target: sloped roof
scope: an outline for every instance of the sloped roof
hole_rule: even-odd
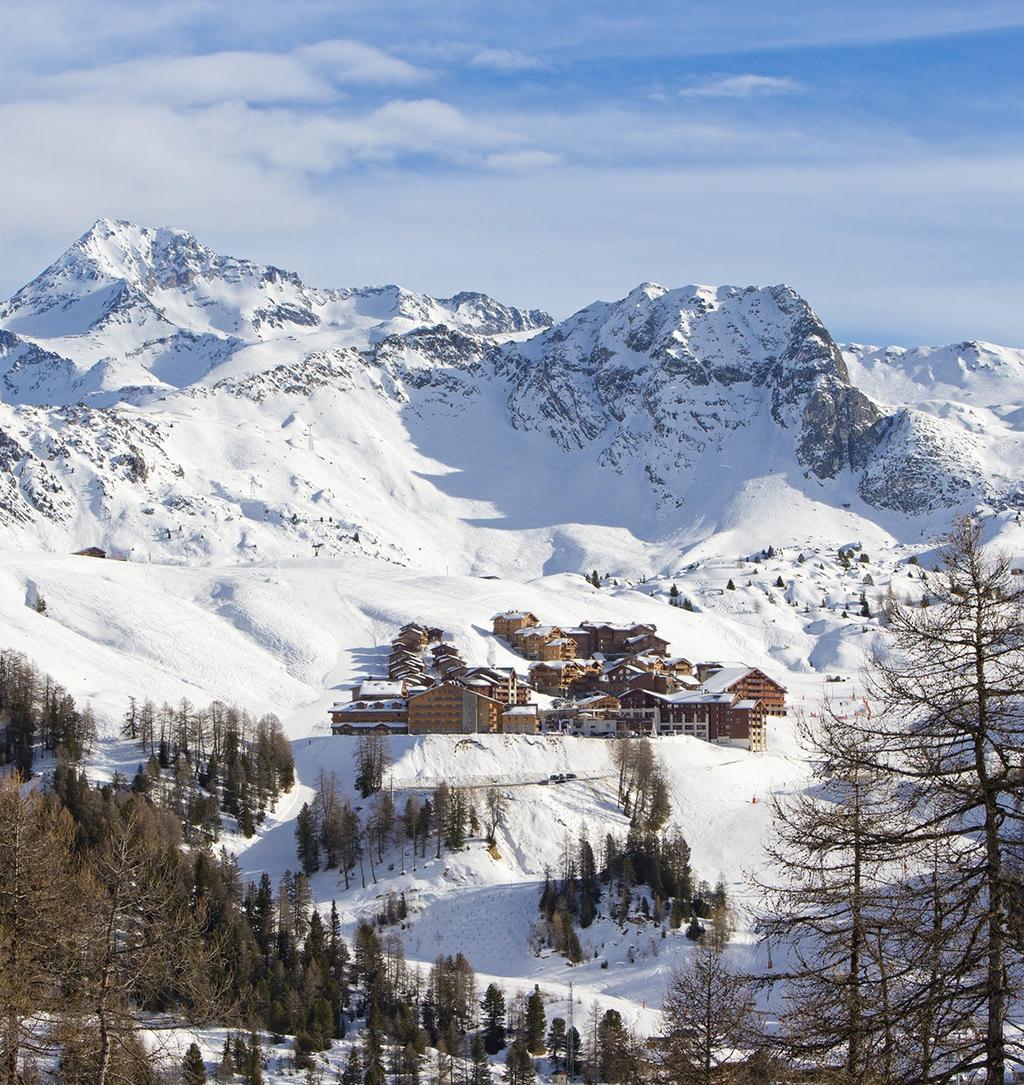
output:
[[[406,709],[406,703],[404,698],[383,700],[355,700],[351,702],[335,703],[331,711],[335,713],[370,712],[392,712]]]
[[[580,706],[587,705],[598,701],[607,700],[618,701],[618,697],[612,694],[606,693],[594,693],[578,699],[575,703]]]
[[[703,689],[712,693],[725,692],[728,688],[752,673],[753,668],[742,665],[731,665],[723,668],[708,676],[701,684]]]

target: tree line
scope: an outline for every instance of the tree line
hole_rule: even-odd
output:
[[[482,836],[493,844],[505,801],[499,789],[487,789],[480,811],[468,788],[453,788],[443,781],[424,799],[413,793],[398,805],[388,790],[380,790],[387,761],[386,740],[375,737],[378,741],[364,745],[360,738],[355,751],[357,782],[367,765],[376,765],[374,786],[361,817],[352,799],[343,792],[336,772],[319,771],[314,800],[303,804],[296,821],[296,853],[300,868],[307,876],[321,870],[338,870],[346,890],[356,881],[364,888],[379,881],[378,867],[385,860],[385,851],[394,851],[400,858],[401,873],[418,870],[418,864],[428,858],[428,852],[439,859],[444,850],[460,851],[471,837]]]
[[[89,705],[79,708],[70,694],[49,675],[42,672],[21,653],[3,649],[0,653],[0,765],[12,765],[25,778],[31,775],[38,752],[59,753],[76,761],[90,751],[96,736],[96,722]]]
[[[152,793],[176,813],[190,842],[199,834],[216,841],[220,829],[222,812],[235,819],[240,834],[251,838],[281,793],[290,790],[295,780],[293,755],[279,719],[273,713],[257,717],[235,706],[216,701],[201,710],[183,698],[176,707],[166,703],[158,708],[148,699],[141,703],[131,696],[122,722],[122,736],[149,751],[148,761],[138,769],[132,787],[144,794]]]

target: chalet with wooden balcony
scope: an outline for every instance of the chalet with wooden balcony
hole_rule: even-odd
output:
[[[529,626],[535,626],[539,624],[538,618],[529,611],[505,611],[492,616],[492,626],[494,635],[510,640],[513,634]]]
[[[554,660],[535,663],[530,669],[530,684],[539,692],[554,696],[568,696],[574,691],[582,691],[599,680],[602,668],[600,661],[594,660]]]
[[[400,734],[408,732],[406,702],[403,698],[389,699],[364,699],[360,698],[347,702],[336,702],[329,711],[332,733],[336,735],[347,735],[373,733]]]
[[[541,647],[551,641],[566,639],[563,630],[555,626],[535,626],[521,629],[512,635],[512,643],[526,658],[536,660],[541,658]],[[558,658],[565,658],[559,654]]]
[[[577,647],[575,640],[569,637],[555,637],[540,643],[537,647],[537,653],[536,658],[546,661],[578,658]]]
[[[740,663],[701,663],[697,672],[701,683],[701,689],[710,693],[727,692],[738,698],[759,701],[768,715],[786,715],[786,688],[772,679],[759,669],[746,666]]]
[[[408,729],[410,734],[462,734],[499,732],[502,714],[507,706],[495,699],[455,682],[445,682],[408,698]]]

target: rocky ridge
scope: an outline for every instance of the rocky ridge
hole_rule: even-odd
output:
[[[247,403],[244,425],[263,428],[260,441],[275,448],[295,498],[331,491],[319,464],[293,464],[313,444],[311,419],[298,440],[285,424],[315,398],[321,427],[355,445],[396,424],[402,441],[466,474],[477,466],[458,436],[486,418],[495,470],[511,474],[517,449],[527,449],[542,467],[604,475],[613,495],[638,494],[664,537],[710,515],[709,486],[736,490],[771,474],[819,504],[863,505],[862,514],[918,518],[984,502],[1000,508],[1024,503],[1014,479],[1024,441],[1014,404],[1024,404],[1024,353],[975,343],[915,351],[839,346],[806,301],[790,287],[664,287],[644,282],[618,302],[595,302],[557,324],[541,310],[514,308],[472,291],[439,300],[394,286],[332,290],[310,288],[294,273],[215,253],[184,232],[101,220],[41,275],[0,305],[0,524],[25,525],[70,525],[102,535],[104,521],[129,515],[132,508],[208,509],[208,522],[247,518],[242,497],[227,488],[211,459],[197,477],[171,431],[183,411],[194,435],[225,426],[226,398]],[[364,522],[339,506],[329,516],[357,537],[385,535],[384,523]],[[384,480],[366,472],[365,486],[403,490],[410,465],[402,463]],[[296,528],[311,511],[280,518]],[[397,537],[389,546],[398,557],[409,548]],[[928,398],[934,386],[946,397],[939,406]]]

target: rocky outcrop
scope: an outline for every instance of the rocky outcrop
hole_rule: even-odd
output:
[[[886,405],[851,379],[851,372],[873,377],[900,365],[921,388],[934,378],[986,409],[1001,409],[1000,387],[1008,380],[1024,394],[1024,361],[998,348],[968,343],[938,350],[880,354],[872,348],[854,348],[845,356],[808,303],[790,287],[667,287],[644,282],[618,302],[595,302],[556,324],[543,310],[514,308],[474,291],[437,299],[392,285],[331,290],[310,288],[295,273],[215,253],[184,232],[101,220],[49,268],[0,307],[0,397],[16,423],[0,440],[6,474],[0,499],[1,518],[67,517],[74,505],[59,448],[72,449],[78,470],[90,472],[89,515],[101,515],[111,486],[125,484],[174,506],[198,508],[210,495],[188,492],[163,450],[162,436],[124,406],[152,406],[175,395],[210,403],[210,425],[221,425],[216,405],[229,395],[273,408],[274,397],[310,398],[324,388],[345,393],[335,408],[343,412],[385,407],[421,433],[457,431],[465,412],[487,409],[488,426],[543,435],[579,469],[606,471],[639,488],[660,524],[696,498],[708,477],[730,486],[773,470],[794,477],[819,500],[853,489],[871,506],[913,516],[976,501],[1008,501],[1017,484],[989,464],[976,417],[966,432],[952,419]],[[503,470],[506,443],[496,431],[490,453]],[[1015,414],[997,416],[1016,440]]]

